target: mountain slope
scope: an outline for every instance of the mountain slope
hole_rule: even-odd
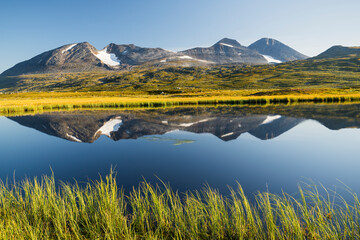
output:
[[[58,48],[40,54],[28,60],[22,62],[3,72],[0,76],[16,76],[24,74],[64,73],[71,72],[86,72],[99,71],[118,70],[137,65],[148,64],[153,64],[170,65],[174,63],[180,66],[204,65],[204,61],[192,58],[181,53],[177,53],[159,48],[144,48],[132,44],[124,45],[119,45],[112,43],[108,45],[102,50],[98,50],[87,42],[75,44],[68,44]]]
[[[81,43],[65,45],[61,47],[45,52],[34,57],[29,60],[16,64],[15,66],[7,70],[0,75],[5,76],[13,76],[30,73],[37,73],[66,72],[79,72],[86,71],[101,70],[105,68],[105,64],[101,62],[102,61],[93,54],[99,53],[93,46],[86,42]]]
[[[158,48],[144,48],[136,46],[132,44],[128,45],[117,45],[113,43],[109,44],[103,50],[98,50],[87,42],[84,43],[70,44],[54,49],[38,55],[31,59],[20,63],[2,73],[1,76],[15,76],[23,74],[54,73],[63,72],[87,72],[96,71],[119,70],[134,65],[140,65],[148,62],[159,61],[164,58],[175,57],[179,57],[184,55]]]
[[[347,57],[353,55],[360,55],[360,47],[346,47],[339,45],[335,46],[334,46],[328,49],[314,58],[315,59],[338,58]]]
[[[268,38],[262,38],[249,46],[247,47],[258,52],[263,55],[268,56],[269,56],[274,59],[269,59],[269,62],[274,61],[272,62],[276,62],[276,60],[283,62],[298,60],[300,60],[308,58],[308,57],[300,53],[286,45],[274,39]]]
[[[180,52],[191,57],[218,64],[236,63],[253,64],[251,65],[260,64],[267,64],[267,62],[263,56],[255,51],[241,45],[235,40],[227,38],[224,38],[212,46],[207,48],[193,48]]]
[[[120,60],[122,64],[135,65],[139,65],[151,61],[160,60],[164,58],[173,57],[179,56],[179,54],[159,48],[143,48],[132,44],[126,45],[119,45],[112,43],[106,47],[110,53],[113,53]]]
[[[273,119],[275,120],[266,121],[258,126],[258,127],[249,131],[250,134],[260,139],[265,140],[273,138],[275,138],[285,132],[293,128],[305,120],[301,118],[296,118],[280,116],[269,116],[268,119]]]

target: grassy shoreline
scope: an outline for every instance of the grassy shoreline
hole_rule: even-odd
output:
[[[116,92],[101,92],[61,93],[57,92],[51,93],[28,93],[6,94],[0,95],[0,114],[4,115],[18,113],[27,113],[48,112],[62,110],[74,110],[95,109],[99,108],[106,109],[152,108],[163,107],[189,106],[246,105],[292,104],[313,103],[355,103],[360,102],[360,94],[356,91],[325,91],[327,90],[305,91],[264,90],[248,91],[222,91],[192,94],[180,96],[176,95],[133,95],[121,96]]]
[[[202,191],[181,193],[175,192],[167,185],[153,186],[146,182],[142,182],[127,195],[117,186],[115,174],[111,173],[104,179],[94,182],[90,182],[83,186],[62,183],[58,188],[53,177],[43,177],[39,180],[27,180],[14,184],[0,184],[0,239],[360,239],[360,203],[357,195],[353,194],[353,204],[349,204],[337,194],[331,194],[323,188],[325,194],[321,195],[318,188],[311,186],[300,187],[298,196],[294,197],[287,194],[277,195],[266,192],[256,194],[256,202],[251,203],[239,184],[236,190],[230,189],[230,195],[224,197],[216,190],[206,186]]]

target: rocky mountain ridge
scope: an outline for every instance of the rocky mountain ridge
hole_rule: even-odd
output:
[[[224,38],[216,43],[212,46],[205,48],[194,48],[182,51],[176,52],[171,51],[160,48],[146,48],[137,46],[133,44],[119,44],[111,43],[101,50],[98,50],[93,46],[87,42],[67,44],[58,48],[40,54],[30,59],[17,64],[13,67],[3,72],[0,76],[15,76],[23,74],[57,73],[103,71],[113,71],[125,69],[141,65],[164,66],[168,65],[185,66],[196,66],[220,64],[237,64],[254,65],[274,63],[280,63],[270,60],[278,56],[275,49],[269,56],[265,56],[257,51],[248,47],[243,46],[234,39]],[[286,59],[294,60],[301,59],[293,56]]]

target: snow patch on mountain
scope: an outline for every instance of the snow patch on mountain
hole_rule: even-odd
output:
[[[235,46],[229,45],[231,44],[220,43],[221,45],[233,48]]]
[[[269,63],[282,63],[282,61],[275,59],[272,57],[267,55],[263,55],[263,56],[268,62]]]
[[[112,67],[120,65],[120,61],[116,56],[115,54],[111,53],[107,53],[107,48],[104,48],[103,50],[96,52],[98,53],[92,53],[105,64]]]
[[[228,133],[221,135],[221,138],[233,135],[234,133],[235,132],[231,132],[229,133]]]
[[[180,59],[194,59],[192,57],[185,55],[183,56],[179,56]]]
[[[210,118],[208,119],[204,119],[196,122],[188,123],[183,123],[178,125],[178,126],[185,127],[189,127],[195,124],[196,124],[209,121],[213,119],[214,118]]]
[[[99,129],[98,130],[95,134],[99,133],[103,135],[105,135],[109,137],[111,136],[111,132],[118,131],[118,130],[121,126],[123,124],[121,118],[119,117],[115,117],[117,118],[110,119],[109,121],[105,122],[103,126]]]
[[[66,53],[64,52],[68,51],[77,45],[78,44],[71,44],[71,45],[66,48],[67,49],[62,50],[62,53]]]
[[[267,116],[266,118],[260,125],[268,124],[274,121],[275,120],[279,119],[280,117],[281,119],[281,115],[274,115],[272,116]]]
[[[83,142],[77,138],[76,137],[71,135],[67,133],[66,132],[66,136],[70,138],[72,140],[76,142],[81,142],[79,143]]]

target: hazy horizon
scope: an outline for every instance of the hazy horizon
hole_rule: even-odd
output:
[[[66,44],[86,41],[100,49],[112,42],[120,44],[132,43],[144,47],[160,47],[170,50],[179,50],[201,46],[210,46],[222,38],[226,37],[238,40],[242,45],[247,46],[263,37],[274,38],[302,53],[309,56],[314,56],[334,45],[359,46],[360,35],[359,28],[355,23],[360,23],[360,16],[357,11],[360,7],[360,1],[351,0],[345,1],[327,0],[294,2],[279,0],[272,1],[256,0],[251,2],[234,0],[216,1],[207,1],[203,0],[174,2],[163,0],[152,1],[140,0],[132,2],[107,0],[102,2],[91,0],[87,1],[83,0],[74,2],[66,0],[60,2],[40,0],[35,2],[21,0],[4,2],[0,4],[0,33],[2,37],[0,41],[0,73],[18,63],[33,57],[45,51],[53,49]]]

